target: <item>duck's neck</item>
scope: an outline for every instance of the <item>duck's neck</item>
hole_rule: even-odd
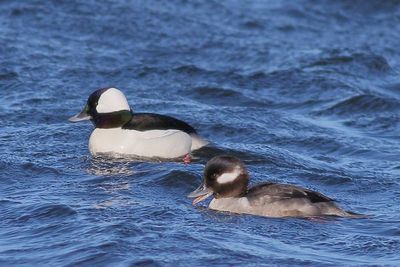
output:
[[[121,111],[114,112],[108,113],[99,113],[93,116],[93,120],[92,120],[96,128],[101,128],[106,129],[113,128],[117,128],[121,127],[127,123],[132,119],[133,115],[131,110],[123,110]]]

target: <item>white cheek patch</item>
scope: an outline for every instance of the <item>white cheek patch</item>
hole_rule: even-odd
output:
[[[124,110],[130,110],[130,108],[125,96],[122,92],[115,88],[111,88],[107,90],[100,96],[96,109],[98,113],[107,113]]]
[[[233,172],[228,173],[224,173],[220,176],[217,178],[217,182],[220,184],[228,183],[233,181],[241,174],[240,169],[236,168],[235,169]]]

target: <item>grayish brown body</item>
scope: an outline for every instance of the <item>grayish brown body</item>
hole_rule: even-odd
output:
[[[300,217],[305,217],[326,215],[341,216],[347,217],[353,215],[337,207],[331,199],[312,191],[304,191],[300,188],[295,186],[282,184],[275,184],[269,183],[256,186],[250,189],[249,193],[242,197],[218,198],[214,198],[210,203],[209,208],[214,210],[225,211],[236,213],[244,213],[272,217],[285,217],[289,216]],[[319,197],[314,201],[320,201],[315,203],[309,194]]]
[[[288,184],[270,183],[263,183],[247,189],[249,176],[243,164],[239,159],[229,156],[216,156],[207,163],[204,173],[204,182],[200,187],[188,196],[196,198],[193,203],[197,203],[214,194],[214,198],[210,203],[209,208],[214,210],[257,215],[271,217],[304,217],[323,216],[362,217],[364,216],[345,211],[336,205],[332,199],[315,191]]]

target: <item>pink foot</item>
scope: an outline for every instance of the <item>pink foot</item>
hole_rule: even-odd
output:
[[[185,155],[185,157],[183,158],[183,162],[186,164],[192,163],[191,162],[191,158],[190,154],[189,154]]]

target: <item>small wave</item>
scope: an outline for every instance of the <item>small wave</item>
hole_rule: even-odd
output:
[[[201,68],[194,65],[183,65],[175,68],[174,67],[174,71],[179,72],[177,73],[188,74],[196,74],[209,72],[206,70]]]
[[[30,15],[34,15],[39,16],[45,13],[45,9],[39,5],[35,5],[26,3],[23,5],[19,5],[18,7],[14,7],[9,10],[9,14],[13,17],[26,16]]]
[[[244,79],[250,88],[254,87],[255,89],[251,91],[251,96],[259,101],[260,97],[263,101],[265,107],[267,103],[271,107],[287,109],[315,109],[326,104],[333,100],[337,101],[339,97],[346,97],[359,91],[356,88],[336,78],[320,75],[314,75],[307,71],[295,68],[289,68],[291,69],[276,70],[269,72],[264,72],[260,71],[252,73],[244,77]],[[294,98],[294,92],[297,92]]]
[[[263,24],[259,21],[255,20],[248,20],[241,24],[242,27],[246,29],[253,30],[263,30],[265,28]]]
[[[31,212],[18,218],[19,221],[27,221],[33,219],[57,218],[68,217],[77,214],[75,210],[68,206],[63,204],[51,204],[49,205],[44,205],[41,207],[35,209]]]
[[[110,242],[105,242],[95,246],[80,247],[72,252],[62,255],[71,263],[65,266],[111,266],[115,265],[118,260],[114,257],[110,257],[110,252],[118,248],[118,242],[108,241]]]
[[[264,164],[269,162],[267,157],[256,152],[233,149],[229,147],[223,148],[225,147],[218,147],[212,146],[214,147],[205,147],[193,153],[194,158],[194,162],[201,162],[206,164],[208,160],[215,156],[222,155],[228,155],[235,156],[239,158],[248,164]]]
[[[367,255],[375,254],[379,255],[380,254],[391,255],[400,249],[400,244],[399,240],[394,239],[386,237],[371,236],[368,234],[357,234],[359,235],[354,235],[350,237],[344,238],[338,238],[337,242],[331,245],[339,251],[343,251],[355,253],[356,252],[361,252]],[[390,260],[390,257],[386,258]]]
[[[399,1],[395,0],[379,1],[360,1],[358,0],[350,2],[344,1],[337,1],[329,2],[330,4],[337,5],[341,8],[347,11],[350,15],[354,16],[360,13],[370,19],[370,15],[375,15],[381,12],[396,12],[399,5]]]
[[[395,111],[399,109],[400,105],[399,101],[394,99],[378,96],[370,94],[362,94],[360,95],[356,95],[341,101],[322,111],[318,112],[317,111],[318,115],[328,115],[333,114],[340,115],[369,112],[376,113],[380,111]]]
[[[183,76],[186,80],[188,76],[194,79],[201,78],[201,81],[206,80],[210,81],[211,80],[241,80],[242,76],[229,69],[222,69],[224,70],[219,69],[213,70],[215,69],[206,69],[206,68],[195,65],[182,65],[172,69],[172,71],[179,75],[185,75]]]
[[[155,74],[160,75],[164,75],[166,72],[167,71],[161,68],[155,67],[143,66],[137,70],[135,70],[135,74],[139,77],[145,77],[149,75],[153,75]]]
[[[349,55],[337,55],[320,59],[309,65],[306,67],[329,67],[329,66],[333,67],[338,66],[341,73],[343,70],[356,69],[364,68],[365,71],[370,72],[377,72],[381,73],[390,72],[392,69],[388,62],[384,57],[380,55],[361,53],[356,53]]]
[[[385,89],[391,93],[395,93],[393,94],[399,95],[400,93],[400,83],[398,82],[396,83],[391,83],[384,86],[384,90]]]
[[[16,204],[20,204],[23,203],[18,201],[7,199],[0,199],[0,206],[6,206]]]
[[[399,117],[394,114],[383,114],[381,115],[376,115],[372,116],[364,115],[360,116],[355,119],[354,118],[343,122],[344,125],[349,127],[361,129],[368,129],[371,135],[379,135],[379,137],[391,138],[396,139],[399,135],[399,130],[398,126],[399,122]]]
[[[52,103],[58,100],[55,100],[57,99],[46,97],[33,97],[31,98],[25,99],[21,101],[20,102],[21,105],[32,105],[32,106],[41,104],[45,104]]]
[[[30,163],[26,163],[22,164],[22,169],[39,174],[44,174],[48,173],[58,175],[60,174],[60,171],[56,169],[51,167],[43,166],[29,162]]]
[[[1,162],[0,160],[0,170],[4,170],[8,169],[11,164],[8,162],[6,162],[2,160]],[[0,140],[3,141],[7,140],[7,136],[0,136]]]
[[[184,187],[185,188],[189,186],[192,186],[198,183],[199,178],[196,174],[185,171],[177,170],[173,170],[166,175],[161,177],[158,182],[159,183],[164,186],[174,187],[175,188],[180,187]]]
[[[146,259],[135,260],[132,262],[131,262],[129,266],[141,267],[142,266],[152,266],[156,267],[161,266],[165,266],[162,263],[152,259],[148,259],[144,258]]]
[[[18,74],[15,72],[14,71],[0,70],[0,80],[13,80],[18,78]]]
[[[203,86],[199,87],[192,88],[190,97],[198,101],[220,106],[244,106],[261,107],[269,105],[267,101],[263,102],[250,98],[246,96],[241,93],[231,89],[218,87]]]

